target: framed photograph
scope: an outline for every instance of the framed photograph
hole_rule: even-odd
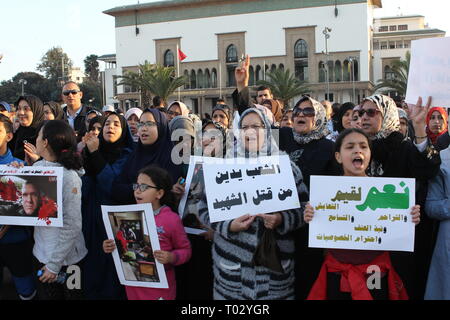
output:
[[[168,284],[164,268],[153,256],[153,251],[160,250],[160,246],[154,217],[152,208],[150,204],[141,205],[117,206],[102,206],[103,219],[107,233],[109,239],[114,239],[116,244],[116,249],[112,254],[119,279],[121,284],[129,286],[156,288],[168,288]]]
[[[59,167],[31,167],[15,168],[8,166],[0,166],[0,225],[44,226],[51,227],[63,227],[62,199],[63,168]]]

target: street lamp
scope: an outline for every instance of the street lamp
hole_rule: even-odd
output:
[[[326,100],[329,100],[330,98],[329,78],[329,63],[328,58],[329,54],[328,51],[328,39],[330,38],[330,34],[329,34],[332,30],[331,28],[327,27],[324,28],[323,32],[325,39],[325,46],[326,64],[326,75],[327,91],[327,95]]]
[[[28,82],[24,79],[20,79],[18,83],[22,85],[22,94],[21,94],[23,97],[24,93],[24,85],[28,84],[26,83]]]

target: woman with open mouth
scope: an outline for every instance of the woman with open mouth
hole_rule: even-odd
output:
[[[86,299],[126,299],[125,292],[118,279],[115,267],[111,257],[103,253],[103,242],[107,237],[102,218],[101,205],[111,205],[115,203],[111,194],[114,180],[123,169],[125,163],[133,149],[133,140],[125,118],[114,112],[105,119],[99,135],[92,129],[82,138],[86,145],[82,153],[86,173],[83,177],[82,194],[83,233],[88,251],[85,261],[85,267],[83,271],[84,278],[83,282]]]
[[[172,150],[174,146],[172,140],[167,117],[157,109],[147,109],[143,111],[137,126],[139,138],[137,145],[127,161],[120,175],[115,179],[113,192],[112,194],[117,204],[131,204],[135,203],[134,193],[132,185],[137,181],[138,172],[145,167],[152,165],[157,166],[166,170],[170,173],[174,184],[177,182],[182,175],[182,169],[180,165],[175,165],[172,159]]]

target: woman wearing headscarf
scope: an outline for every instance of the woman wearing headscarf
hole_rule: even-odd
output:
[[[136,182],[139,170],[149,165],[157,166],[166,170],[170,173],[174,184],[179,180],[182,175],[182,169],[180,165],[175,165],[171,158],[173,146],[167,118],[163,113],[156,109],[146,109],[141,116],[138,126],[139,140],[134,150],[128,159],[121,173],[115,180],[112,194],[117,204],[131,204],[135,203],[135,199],[132,184]]]
[[[125,292],[118,279],[112,256],[104,253],[102,248],[103,242],[107,237],[102,217],[101,205],[113,205],[113,198],[110,190],[115,188],[113,181],[119,175],[132,151],[134,143],[125,118],[116,113],[112,113],[106,117],[99,137],[92,130],[87,133],[84,138],[86,146],[82,152],[86,174],[82,179],[82,219],[83,232],[88,253],[85,259],[82,282],[84,292],[87,299],[126,299]]]
[[[140,118],[142,114],[142,110],[139,108],[130,108],[125,114],[125,119],[126,119],[132,135],[134,142],[137,142],[139,138],[138,135],[137,123],[139,122],[139,118]]]
[[[343,104],[338,108],[336,113],[332,116],[333,127],[334,131],[327,138],[335,142],[340,133],[346,129],[351,128],[351,124],[353,112],[353,108],[356,106],[352,102],[348,102]]]
[[[426,132],[426,119],[431,101],[431,97],[426,107],[422,107],[422,102],[420,98],[416,106],[412,106],[410,116],[416,137],[413,142],[405,139],[399,131],[400,127],[399,118],[396,104],[390,97],[383,95],[374,95],[364,99],[358,112],[361,118],[362,130],[371,137],[373,145],[370,175],[378,177],[403,177],[416,179],[416,203],[424,208],[427,191],[427,181],[437,175],[441,161],[439,154],[428,140]],[[410,298],[415,299],[423,299],[426,281],[426,276],[431,257],[433,244],[432,237],[434,226],[433,222],[422,214],[423,219],[415,231],[415,253],[407,253],[393,252],[391,256],[394,266],[403,279]]]
[[[54,101],[44,102],[44,108],[45,120],[62,120],[64,115],[64,112],[60,104]]]
[[[169,106],[167,110],[167,117],[169,121],[170,121],[177,116],[181,116],[180,115],[184,116],[188,116],[189,114],[189,110],[188,108],[183,102],[179,101],[173,101]]]
[[[186,177],[189,165],[190,156],[194,154],[195,142],[196,134],[193,120],[187,116],[177,116],[169,122],[169,128],[171,135],[171,140],[175,145],[173,151],[172,150],[173,155],[172,160],[176,157],[176,164],[180,164],[182,168],[182,176]]]
[[[216,122],[220,122],[226,129],[230,129],[232,126],[233,120],[232,111],[229,106],[220,104],[219,104],[214,107],[213,106],[212,115],[212,120]]]
[[[294,299],[294,243],[291,231],[301,227],[301,208],[270,214],[263,214],[252,216],[246,215],[232,220],[214,223],[210,223],[206,201],[203,200],[199,211],[201,220],[215,230],[213,245],[214,299],[219,300],[249,300],[266,299],[271,300]],[[241,133],[238,138],[236,150],[228,154],[237,157],[254,158],[265,155],[272,156],[281,154],[273,137],[271,125],[263,113],[254,107],[243,112],[238,126]],[[263,235],[275,238],[275,242],[280,251],[278,266],[269,266],[263,263],[253,262],[258,247],[262,241]],[[291,162],[294,178],[303,208],[307,192],[301,172],[297,166]]]
[[[44,114],[44,109],[42,101],[38,97],[31,95],[19,96],[16,103],[17,109],[17,115],[20,125],[9,145],[15,157],[25,161],[24,143],[27,142],[33,145],[35,145],[38,132],[37,129],[45,119]]]
[[[101,132],[105,119],[105,117],[101,116],[97,116],[91,119],[90,119],[88,127],[87,133],[93,133],[98,137]],[[85,140],[84,136],[82,139],[83,140],[78,143],[77,148],[78,152],[82,152],[86,145],[84,140]]]
[[[426,122],[427,126],[426,131],[428,137],[431,141],[432,144],[436,146],[439,137],[448,132],[448,115],[446,109],[439,107],[434,107],[429,110],[426,118]]]

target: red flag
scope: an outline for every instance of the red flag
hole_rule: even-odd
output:
[[[179,49],[178,50],[178,56],[180,61],[182,61],[188,57]]]

